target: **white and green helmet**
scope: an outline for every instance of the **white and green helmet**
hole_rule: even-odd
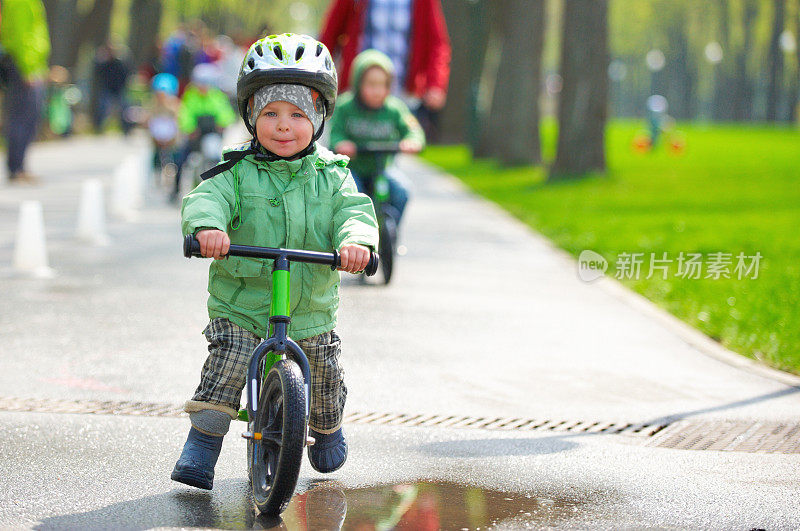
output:
[[[279,35],[269,35],[255,42],[248,50],[239,72],[237,84],[237,100],[239,112],[250,132],[255,134],[250,121],[249,99],[262,87],[272,84],[299,84],[307,86],[319,92],[324,102],[325,120],[332,115],[338,90],[338,79],[335,66],[329,51],[322,43],[307,35],[286,33]]]

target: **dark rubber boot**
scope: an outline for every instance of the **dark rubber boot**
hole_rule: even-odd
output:
[[[207,435],[192,427],[180,457],[175,466],[171,476],[172,480],[203,489],[212,490],[214,474],[214,469],[221,450],[223,437]]]
[[[319,472],[324,473],[330,473],[340,468],[346,462],[348,447],[341,427],[336,431],[329,434],[321,434],[312,429],[309,429],[309,435],[315,439],[315,444],[308,447],[308,454],[309,460],[313,468]]]

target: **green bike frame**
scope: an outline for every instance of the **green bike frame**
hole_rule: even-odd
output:
[[[249,362],[246,382],[247,409],[239,411],[239,419],[245,421],[256,418],[254,413],[257,409],[261,385],[272,366],[279,360],[287,357],[296,363],[302,372],[306,393],[305,411],[307,420],[310,412],[311,382],[310,367],[307,358],[301,348],[287,336],[288,326],[290,322],[290,288],[289,267],[290,261],[328,265],[334,269],[340,265],[338,252],[326,253],[322,252],[239,245],[230,245],[228,255],[274,260],[273,272],[272,299],[269,321],[269,336],[256,347]],[[199,243],[193,235],[187,235],[184,241],[184,253],[186,257],[201,256]],[[378,270],[379,256],[373,252],[365,271],[366,275],[373,275]]]

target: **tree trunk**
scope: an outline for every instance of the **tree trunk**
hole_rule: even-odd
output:
[[[78,17],[77,10],[77,0],[46,0],[45,5],[51,44],[51,55],[50,60],[51,64],[64,66],[68,68],[74,67],[78,55],[75,22]]]
[[[733,119],[743,121],[753,119],[753,86],[750,77],[747,64],[748,54],[752,48],[754,26],[754,22],[758,14],[758,3],[754,0],[744,0],[744,11],[742,19],[743,43],[737,54],[736,61],[735,94],[733,102],[734,114]]]
[[[504,77],[498,78],[507,102],[507,113],[504,117],[506,124],[499,152],[501,162],[506,166],[535,164],[541,162],[539,127],[539,91],[541,83],[541,63],[544,39],[545,17],[545,7],[544,0],[510,0],[509,5],[511,14],[502,61],[510,67]]]
[[[774,12],[772,30],[769,48],[768,63],[768,82],[766,116],[767,121],[777,121],[779,118],[778,114],[781,100],[784,64],[783,57],[783,51],[780,45],[780,41],[781,35],[784,29],[785,5],[785,0],[773,0]]]
[[[113,0],[95,0],[92,10],[83,18],[79,27],[80,35],[86,35],[86,39],[81,42],[88,42],[95,48],[107,42],[109,39],[111,16],[113,9]]]
[[[608,56],[607,0],[568,0],[564,5],[563,33],[560,70],[563,82],[558,111],[559,128],[556,159],[549,175],[549,181],[578,176],[593,171],[601,172],[605,170],[604,137],[607,113],[608,80],[607,76]]]
[[[675,23],[668,28],[668,37],[671,49],[674,50],[674,60],[670,61],[667,66],[669,90],[667,96],[669,103],[669,114],[678,119],[684,120],[696,118],[695,94],[696,70],[693,57],[690,52],[687,34],[688,21],[685,13],[680,13],[676,16]]]
[[[733,118],[731,103],[733,96],[731,78],[729,74],[733,56],[729,22],[729,9],[727,0],[717,0],[717,13],[720,26],[719,37],[723,52],[723,60],[714,66],[714,92],[712,112],[713,119],[717,121],[725,121]]]
[[[90,43],[94,50],[109,39],[110,23],[113,6],[113,0],[95,0],[90,11],[79,18],[74,0],[62,0],[62,4],[72,4],[72,11],[70,17],[66,19],[71,36],[68,45],[65,45],[65,61],[64,66],[73,67],[77,62],[81,46],[86,43]]]
[[[143,65],[154,61],[156,53],[156,46],[160,25],[162,10],[161,0],[132,0],[130,7],[129,46],[131,57],[131,65],[134,70],[138,70]]]
[[[478,0],[478,2],[465,2],[461,0],[445,0],[442,5],[452,46],[451,71],[449,81],[447,102],[440,117],[439,141],[443,143],[462,143],[469,140],[471,94],[474,71],[479,75],[485,51],[485,42],[481,46],[482,35],[472,33],[473,18],[479,14],[474,12],[483,8],[483,3],[487,0]]]
[[[503,90],[503,76],[506,75],[507,64],[504,60],[509,13],[509,0],[493,0],[489,5],[490,33],[487,51],[494,52],[500,58],[491,83],[492,98],[490,107],[481,120],[480,131],[477,131],[477,143],[473,148],[473,157],[492,157],[498,155],[500,143],[503,136],[502,132],[505,125],[504,115],[507,111],[504,107],[506,94]],[[489,61],[486,61],[485,68],[489,68]]]
[[[798,120],[798,107],[800,96],[799,91],[800,93],[800,42],[797,43],[796,50],[796,58],[795,73],[790,94],[789,111],[789,119],[792,123]],[[800,28],[800,0],[796,4],[796,28]],[[796,38],[800,39],[800,34]]]

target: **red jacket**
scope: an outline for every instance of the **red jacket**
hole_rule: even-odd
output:
[[[405,88],[412,94],[421,97],[431,88],[438,88],[446,92],[448,86],[451,49],[440,0],[412,0],[411,43],[409,50]],[[334,0],[327,14],[319,40],[325,44],[334,56],[339,52],[341,56],[338,62],[340,93],[348,88],[352,61],[361,50],[361,41],[368,0]]]

